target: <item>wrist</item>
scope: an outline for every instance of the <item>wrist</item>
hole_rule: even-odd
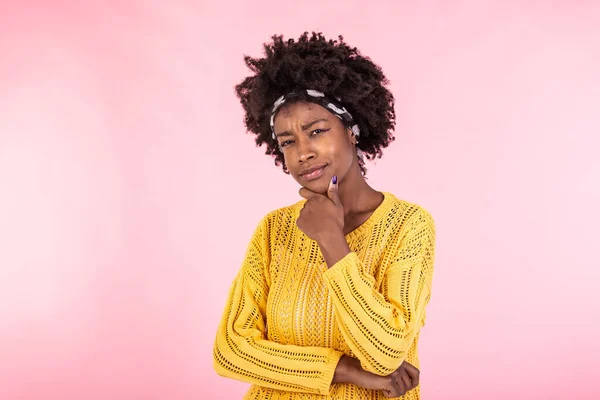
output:
[[[349,253],[351,252],[345,237],[342,233],[332,233],[324,237],[320,238],[317,242],[318,243],[328,268],[330,268],[336,263],[343,258]]]
[[[330,246],[338,244],[342,242],[346,243],[345,235],[341,229],[335,228],[336,229],[327,230],[326,232],[322,232],[316,239],[317,243],[321,246]]]
[[[346,355],[343,355],[340,359],[336,368],[333,379],[332,383],[356,383],[356,363],[359,361]]]

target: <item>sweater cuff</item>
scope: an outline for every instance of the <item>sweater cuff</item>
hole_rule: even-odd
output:
[[[350,266],[356,262],[357,255],[353,252],[350,252],[347,254],[322,274],[323,278],[328,282],[335,281],[339,279],[345,280],[344,271]]]
[[[327,362],[323,371],[323,377],[321,382],[318,388],[319,394],[324,395],[330,395],[331,387],[336,368],[343,354],[342,352],[332,349],[331,350],[329,356],[328,354]]]

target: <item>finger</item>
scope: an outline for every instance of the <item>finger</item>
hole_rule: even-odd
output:
[[[388,398],[396,397],[396,393],[398,389],[396,384],[395,381],[393,374],[392,375],[386,376],[384,382],[383,386],[379,390],[383,391],[384,395]]]
[[[414,387],[418,386],[420,378],[420,373],[419,369],[418,369],[412,365],[404,361],[403,365],[402,365],[404,369],[408,374]]]
[[[396,378],[395,381],[396,384],[398,389],[396,396],[402,396],[406,393],[407,389],[404,382],[401,378]]]
[[[400,378],[399,374],[396,372],[389,376],[390,380],[390,397],[397,397],[403,395],[406,391],[406,389],[403,382]]]
[[[401,377],[400,378],[402,382],[403,382],[405,386],[407,391],[412,390],[412,389],[417,386],[413,384],[407,372],[403,370],[401,373]]]
[[[394,398],[399,396],[398,391],[398,387],[394,381],[392,380],[387,387],[381,389],[386,397],[389,398]]]
[[[327,193],[330,200],[332,200],[335,205],[338,206],[341,204],[339,197],[338,183],[337,176],[334,175],[330,181],[328,191]]]
[[[319,195],[321,195],[308,189],[304,187],[302,187],[299,191],[300,196],[301,196],[308,200],[317,196]]]

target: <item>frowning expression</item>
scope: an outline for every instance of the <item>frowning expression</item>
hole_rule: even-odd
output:
[[[330,178],[336,174],[340,182],[354,163],[351,131],[344,126],[341,120],[325,108],[315,103],[298,102],[284,106],[276,115],[274,121],[274,129],[277,141],[283,154],[285,163],[289,172],[299,184],[315,192],[324,193],[327,189]]]

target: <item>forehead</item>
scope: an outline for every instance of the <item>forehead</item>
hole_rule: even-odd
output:
[[[296,102],[291,104],[285,105],[278,111],[273,122],[275,126],[293,122],[308,122],[317,118],[325,118],[329,119],[334,116],[326,109],[318,104],[307,102]]]

